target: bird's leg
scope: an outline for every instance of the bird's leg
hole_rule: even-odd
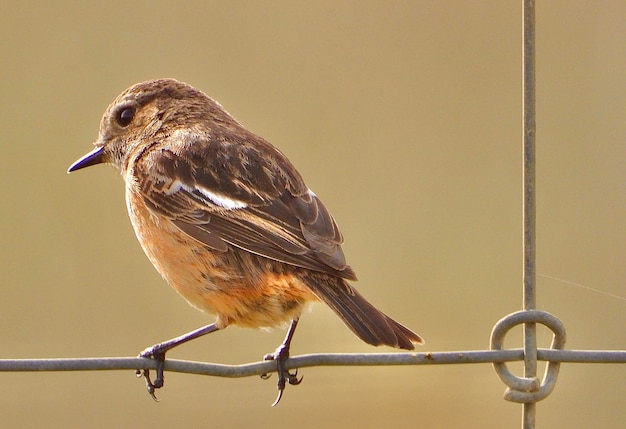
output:
[[[136,373],[138,377],[143,376],[146,382],[146,387],[148,392],[154,400],[158,400],[155,394],[155,389],[161,388],[164,384],[164,376],[165,356],[166,352],[175,347],[194,339],[216,331],[220,329],[217,325],[217,323],[213,323],[180,336],[154,345],[147,348],[140,353],[139,357],[155,359],[156,363],[156,378],[152,382],[149,369],[137,370]]]
[[[303,378],[297,378],[297,368],[294,372],[290,372],[285,368],[285,364],[289,356],[290,345],[299,319],[294,319],[291,323],[286,336],[283,342],[273,353],[264,356],[264,360],[275,360],[277,365],[278,380],[277,384],[278,394],[276,399],[272,406],[276,406],[280,401],[287,382],[292,385],[299,385]],[[262,374],[261,377],[265,379],[269,378],[269,374]]]

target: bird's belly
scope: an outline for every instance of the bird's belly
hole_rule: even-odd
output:
[[[139,198],[127,197],[129,214],[137,237],[144,251],[157,270],[172,287],[194,307],[217,316],[218,324],[222,327],[232,324],[250,327],[273,327],[283,325],[299,316],[307,302],[318,300],[316,296],[298,279],[297,270],[275,270],[277,262],[269,260],[236,248],[231,248],[225,252],[214,251],[185,234],[167,219],[151,212]]]

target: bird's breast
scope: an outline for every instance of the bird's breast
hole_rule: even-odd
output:
[[[165,280],[194,307],[217,316],[218,322],[225,326],[231,324],[253,327],[271,327],[282,325],[299,316],[307,302],[318,299],[299,278],[299,269],[249,253],[241,249],[231,247],[225,253],[213,250],[184,233],[165,217],[155,213],[147,207],[141,195],[132,187],[127,187],[126,199],[129,216],[139,242],[150,261]]]

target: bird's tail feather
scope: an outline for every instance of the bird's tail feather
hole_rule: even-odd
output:
[[[414,350],[414,344],[424,344],[423,339],[417,334],[388,316],[373,306],[357,291],[348,284],[344,279],[332,278],[332,285],[327,281],[319,281],[319,279],[308,279],[307,284],[314,293],[332,309],[357,336],[367,343],[377,346],[384,345],[407,350]]]

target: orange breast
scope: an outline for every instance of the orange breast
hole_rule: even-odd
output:
[[[232,247],[226,252],[214,251],[184,233],[166,218],[149,210],[143,201],[142,196],[129,187],[126,196],[129,215],[138,239],[146,254],[157,270],[170,285],[194,307],[217,316],[218,324],[222,327],[232,324],[251,327],[272,327],[285,324],[299,316],[307,302],[317,300],[316,296],[298,278],[298,269]]]

